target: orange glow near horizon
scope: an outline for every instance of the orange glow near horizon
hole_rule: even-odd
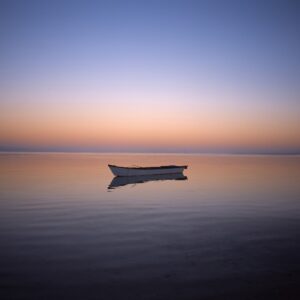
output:
[[[206,104],[191,107],[190,103],[163,101],[154,103],[150,101],[141,103],[131,100],[121,102],[116,100],[103,105],[92,101],[83,103],[75,102],[71,105],[68,101],[45,105],[28,101],[18,107],[8,104],[2,105],[0,123],[0,144],[25,145],[26,146],[89,147],[128,147],[133,149],[137,147],[151,148],[155,147],[160,149],[171,148],[178,148],[195,149],[202,147],[245,147],[300,147],[299,123],[296,112],[268,111],[262,108],[258,111],[250,107],[247,112],[230,107],[224,108]]]

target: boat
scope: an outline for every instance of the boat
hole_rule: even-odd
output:
[[[186,165],[182,166],[170,165],[166,166],[148,167],[123,167],[109,164],[108,166],[112,172],[115,176],[137,176],[148,175],[169,174],[175,174],[182,173],[187,167]]]
[[[152,181],[156,181],[177,180],[187,180],[187,177],[185,176],[181,173],[174,173],[172,174],[161,174],[151,175],[131,176],[121,176],[123,177],[118,176],[114,177],[108,187],[108,190],[113,190],[113,189],[128,185],[133,185]]]

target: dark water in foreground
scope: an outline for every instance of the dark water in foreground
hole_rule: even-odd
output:
[[[300,157],[268,156],[207,156],[137,155],[56,154],[0,154],[0,299],[300,299]],[[127,165],[188,164],[190,169],[185,170],[186,180],[165,179],[119,186],[107,189],[113,178],[107,167],[108,163]]]

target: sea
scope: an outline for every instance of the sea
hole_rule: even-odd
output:
[[[24,299],[28,300],[61,299],[119,299],[126,300],[159,299],[163,300],[184,299],[300,299],[300,156],[259,155],[140,154],[47,153],[1,153],[0,158],[0,300]],[[121,180],[115,179],[109,169],[108,164],[126,166],[189,165],[183,175],[157,178],[134,178]]]

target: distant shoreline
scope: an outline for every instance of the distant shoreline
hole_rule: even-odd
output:
[[[252,153],[240,152],[235,152],[237,153],[231,152],[216,153],[210,152],[125,152],[127,151],[121,152],[113,152],[79,151],[0,151],[0,155],[7,154],[65,154],[79,154],[102,155],[182,155],[191,156],[195,155],[212,156],[300,156],[300,151],[298,152],[256,152]]]

